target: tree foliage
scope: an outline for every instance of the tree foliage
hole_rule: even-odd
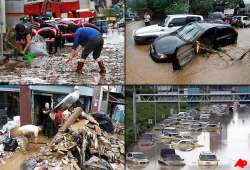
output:
[[[129,7],[133,9],[133,10],[140,11],[148,9],[149,10],[153,12],[153,14],[157,15],[162,14],[160,15],[172,14],[183,13],[187,13],[200,14],[205,15],[212,11],[221,10],[228,8],[240,8],[244,7],[244,1],[242,0],[136,0],[129,3]]]

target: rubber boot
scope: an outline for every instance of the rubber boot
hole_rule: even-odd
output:
[[[82,62],[78,61],[76,72],[80,74],[81,72],[82,74],[82,69],[84,65],[84,62]]]
[[[106,73],[105,67],[102,61],[98,61],[98,64],[100,69],[99,73],[102,74]]]

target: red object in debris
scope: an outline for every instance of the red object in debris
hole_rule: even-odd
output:
[[[59,124],[61,124],[62,120],[62,113],[63,112],[59,111],[55,113],[55,122]]]
[[[247,161],[245,160],[239,159],[234,166],[235,167],[245,168],[246,164],[247,166]]]
[[[62,34],[61,37],[61,38],[65,39],[66,38],[74,38],[74,34],[68,34],[70,33],[66,34]]]
[[[52,44],[55,43],[55,38],[49,38],[51,39],[46,39],[46,43]]]

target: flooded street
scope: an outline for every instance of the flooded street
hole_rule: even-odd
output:
[[[132,35],[133,31],[145,25],[142,21],[127,23],[126,30],[126,80],[127,84],[153,84],[157,81],[157,84],[247,84],[250,80],[248,74],[250,70],[250,57],[249,53],[243,60],[238,60],[241,55],[247,51],[250,47],[250,28],[238,29],[238,41],[237,45],[231,45],[223,48],[219,54],[201,55],[197,56],[191,60],[191,62],[186,65],[179,71],[173,71],[171,63],[155,63],[149,55],[149,45],[135,45]]]
[[[181,167],[173,167],[161,165],[157,162],[160,157],[160,150],[167,147],[161,140],[159,136],[161,132],[153,131],[159,139],[153,147],[142,148],[137,145],[132,148],[129,148],[129,151],[142,151],[148,156],[150,163],[144,167],[138,167],[129,165],[127,169],[131,169],[158,170],[196,170],[200,169],[211,170],[229,170],[242,169],[234,167],[235,163],[240,159],[248,160],[247,166],[243,169],[250,169],[249,161],[250,163],[250,110],[249,105],[248,107],[240,110],[236,111],[230,115],[226,116],[220,120],[222,127],[221,131],[213,132],[203,132],[197,133],[189,132],[185,132],[198,139],[198,144],[202,145],[202,147],[198,147],[191,151],[182,152],[182,151],[176,150],[176,153],[182,158],[183,158],[186,165]],[[203,151],[210,151],[216,153],[219,160],[219,166],[215,168],[207,167],[208,168],[198,167],[197,163],[199,155]]]
[[[22,61],[12,59],[7,63],[0,66],[0,83],[19,84],[86,84],[120,84],[124,83],[124,32],[116,29],[115,30],[111,30],[106,34],[104,36],[104,47],[100,59],[104,60],[104,64],[106,67],[106,75],[99,75],[99,68],[97,62],[96,63],[92,57],[92,54],[89,55],[83,68],[83,74],[77,74],[75,71],[77,64],[77,60],[76,58],[71,61],[67,64],[65,64],[68,55],[72,47],[67,47],[62,49],[58,49],[57,54],[46,57],[40,57],[36,58],[30,63],[26,63]],[[76,57],[79,58],[81,53]]]

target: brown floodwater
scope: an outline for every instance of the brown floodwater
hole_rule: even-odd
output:
[[[197,147],[191,151],[187,151],[185,152],[176,150],[176,153],[181,156],[184,160],[186,164],[185,166],[181,167],[166,166],[158,164],[158,160],[160,157],[160,150],[166,147],[166,144],[159,139],[153,147],[140,147],[137,145],[133,146],[128,149],[130,151],[142,151],[149,157],[150,163],[143,167],[137,167],[130,164],[127,165],[127,169],[134,170],[132,169],[155,170],[197,170],[201,169],[210,170],[236,170],[241,168],[234,167],[237,160],[242,159],[247,160],[248,163],[244,170],[249,170],[250,168],[250,108],[248,107],[243,109],[237,110],[233,113],[220,119],[222,126],[222,130],[215,132],[201,132],[199,133],[185,132],[198,139],[198,144],[202,145],[201,147]],[[205,168],[198,167],[197,163],[199,154],[203,151],[210,151],[215,152],[219,160],[219,166],[213,168],[209,167]],[[153,131],[157,137],[160,137],[160,132]]]
[[[149,53],[149,45],[135,45],[133,39],[132,35],[133,31],[145,25],[142,21],[135,21],[127,24],[126,29],[126,83],[129,84],[250,84],[250,77],[247,75],[250,71],[250,57],[249,53],[243,60],[238,61],[237,59],[245,52],[250,48],[250,28],[237,29],[238,33],[238,41],[237,45],[232,45],[222,48],[223,51],[218,54],[199,55],[192,59],[191,62],[186,65],[179,71],[173,71],[171,63],[156,63],[150,58]]]
[[[21,166],[24,160],[26,160],[35,153],[38,152],[39,152],[40,148],[41,147],[45,145],[51,140],[44,136],[40,135],[38,138],[38,143],[36,144],[32,142],[28,144],[26,151],[21,150],[14,153],[10,158],[5,161],[5,164],[0,165],[0,170],[21,170]]]

